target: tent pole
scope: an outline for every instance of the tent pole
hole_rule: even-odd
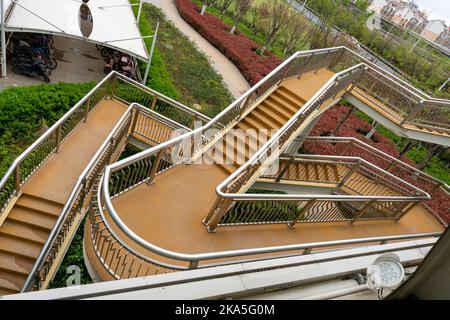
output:
[[[139,24],[141,14],[143,2],[144,1],[140,0],[140,1],[137,17],[137,24]]]
[[[6,54],[6,40],[5,31],[4,10],[4,0],[0,0],[1,21],[1,76],[5,79],[7,75]]]
[[[156,26],[155,32],[153,36],[153,39],[150,52],[149,55],[149,59],[146,68],[144,76],[142,82],[142,84],[146,84],[148,76],[150,69],[152,58],[154,51],[155,46],[157,38],[157,35],[159,27],[159,21]]]

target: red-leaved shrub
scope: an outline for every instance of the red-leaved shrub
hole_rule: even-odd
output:
[[[198,6],[190,0],[175,0],[175,4],[181,17],[215,47],[234,63],[249,83],[255,84],[279,65],[282,61],[271,54],[268,56],[262,56],[256,53],[259,46],[249,38],[242,34],[233,34],[229,33],[230,27],[214,16],[206,13],[201,17]]]
[[[353,113],[340,127],[335,134],[335,136],[348,137],[354,137],[385,153],[397,158],[399,153],[392,141],[376,132],[369,140],[364,136],[372,129],[371,125],[356,116]],[[352,156],[360,157],[383,169],[387,169],[391,164],[389,161],[374,156],[370,153],[358,147],[349,147],[348,144],[339,143],[335,144],[323,142],[308,142],[303,145],[303,152],[313,154]],[[389,172],[425,191],[431,195],[432,199],[425,202],[432,209],[448,224],[450,221],[450,198],[442,189],[436,189],[434,184],[430,183],[423,179],[419,179],[403,170],[395,169]],[[329,136],[350,110],[347,106],[338,105],[325,111],[311,132],[309,136]],[[416,165],[411,160],[402,155],[401,160],[412,166]]]

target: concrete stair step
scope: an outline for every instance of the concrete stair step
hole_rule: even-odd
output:
[[[37,258],[41,250],[41,246],[39,246],[30,242],[16,239],[11,239],[11,238],[0,235],[0,252],[1,252],[23,258],[33,261]]]
[[[19,223],[38,229],[46,231],[51,231],[56,221],[56,217],[51,217],[47,215],[36,212],[36,211],[25,208],[19,207],[14,207],[8,216],[8,219],[13,221]]]
[[[0,234],[9,237],[17,239],[27,240],[34,243],[42,245],[44,244],[48,237],[49,232],[38,229],[32,227],[28,225],[17,223],[7,218],[0,229]]]
[[[0,271],[17,274],[18,275],[27,277],[31,270],[33,266],[33,262],[22,258],[4,253],[0,253]]]
[[[64,205],[60,203],[35,196],[28,194],[22,194],[19,198],[15,205],[20,207],[27,208],[34,210],[40,213],[55,217],[59,216]]]

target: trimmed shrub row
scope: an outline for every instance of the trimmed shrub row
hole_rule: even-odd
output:
[[[282,62],[271,53],[266,56],[262,56],[257,53],[259,45],[243,34],[231,34],[229,31],[230,27],[214,16],[206,13],[204,16],[200,15],[200,10],[198,6],[190,0],[176,0],[175,4],[181,17],[214,46],[225,55],[228,59],[234,63],[249,83],[255,84],[279,65]]]

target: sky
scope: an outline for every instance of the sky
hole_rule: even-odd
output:
[[[425,9],[428,14],[429,20],[440,19],[446,21],[447,26],[450,26],[450,0],[414,0],[419,6],[421,10]],[[382,6],[385,1],[383,0],[373,0],[378,6]]]
[[[450,0],[415,0],[415,2],[419,5],[420,9],[424,9],[430,14],[428,15],[430,20],[433,19],[441,19],[445,21],[448,27],[450,24]]]

